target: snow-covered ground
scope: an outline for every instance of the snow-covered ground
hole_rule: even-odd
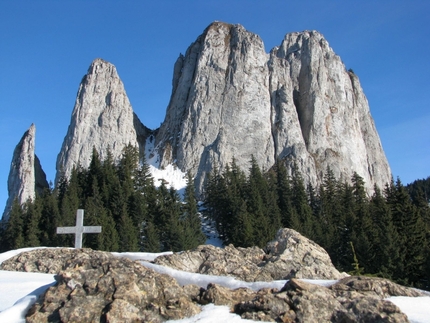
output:
[[[44,292],[48,287],[55,283],[54,275],[50,274],[29,273],[17,272],[0,271],[0,322],[5,323],[17,323],[25,322],[25,314],[29,307],[34,303],[38,296]],[[180,284],[196,284],[205,288],[210,281],[230,288],[247,287],[256,290],[265,287],[279,288],[283,286],[286,281],[263,282],[254,282],[250,283],[237,280],[231,277],[222,277],[188,273],[161,266],[155,265],[148,262],[161,254],[141,253],[114,253],[115,256],[125,257],[135,260],[139,260],[142,264],[159,272],[168,274],[175,278]],[[412,323],[421,323],[430,322],[430,294],[429,297],[412,298],[404,297],[391,297],[390,300],[398,306],[406,314]],[[237,315],[230,313],[227,306],[216,306],[211,304],[202,307],[202,312],[194,317],[169,322],[193,323],[196,322],[205,323],[228,322],[251,322],[253,321],[243,320]],[[22,248],[24,249],[14,250],[0,254],[0,263],[22,252],[31,250],[35,248]],[[306,280],[308,282],[326,286],[333,284],[336,281]]]

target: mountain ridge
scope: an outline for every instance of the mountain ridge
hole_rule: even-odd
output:
[[[262,39],[242,26],[213,21],[188,48],[185,55],[180,54],[173,68],[172,92],[164,120],[159,128],[152,130],[144,126],[133,109],[114,65],[102,59],[94,59],[80,84],[70,124],[57,159],[55,184],[63,176],[69,177],[73,167],[89,165],[93,146],[104,159],[109,149],[114,159],[119,159],[123,148],[129,144],[139,148],[140,156],[144,156],[146,140],[153,135],[155,139],[154,153],[159,153],[160,169],[173,165],[183,172],[190,171],[195,178],[197,192],[202,194],[206,177],[216,165],[222,172],[234,159],[240,168],[247,170],[251,157],[255,158],[260,167],[267,170],[279,159],[284,160],[290,173],[296,168],[307,182],[318,187],[328,166],[336,177],[348,181],[355,171],[363,178],[370,193],[375,185],[382,187],[391,180],[391,171],[374,124],[367,101],[357,76],[351,71],[347,71],[339,56],[335,54],[321,33],[313,30],[286,34],[280,45],[266,53]]]

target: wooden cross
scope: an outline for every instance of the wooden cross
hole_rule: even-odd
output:
[[[83,209],[79,209],[77,210],[76,221],[76,226],[72,227],[57,227],[57,234],[75,234],[75,248],[82,248],[82,239],[83,233],[101,233],[102,228],[100,227],[102,226],[83,226],[83,221],[84,211]]]

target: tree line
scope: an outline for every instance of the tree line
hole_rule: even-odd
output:
[[[102,234],[84,234],[83,246],[99,250],[112,251],[142,251],[151,252],[187,250],[205,242],[206,238],[201,230],[201,224],[198,212],[192,176],[188,173],[183,201],[175,188],[167,188],[167,182],[163,181],[157,189],[145,160],[140,161],[137,149],[130,145],[124,148],[122,156],[118,162],[114,162],[111,153],[107,151],[107,157],[103,162],[94,148],[88,170],[79,166],[73,169],[70,178],[62,177],[55,189],[47,189],[33,201],[29,201],[22,207],[15,200],[9,219],[0,236],[0,249],[3,251],[25,247],[48,246],[73,246],[74,235],[56,235],[56,228],[62,226],[75,226],[77,209],[85,209],[84,225],[102,225]]]
[[[382,188],[374,187],[373,195],[367,196],[364,180],[356,172],[348,182],[336,179],[329,167],[320,186],[305,185],[302,176],[294,166],[290,175],[283,161],[279,161],[268,171],[261,170],[255,159],[251,158],[248,173],[241,170],[234,160],[221,172],[216,165],[207,178],[204,193],[205,212],[213,219],[224,243],[242,247],[257,246],[264,247],[281,227],[292,228],[321,245],[329,254],[333,263],[339,270],[359,274],[369,274],[390,278],[400,283],[430,290],[430,210],[429,203],[430,179],[417,181],[405,187],[398,178]],[[60,226],[74,226],[77,208],[85,209],[84,225],[102,225],[102,234],[85,234],[82,246],[105,251],[140,251],[153,252],[189,250],[205,242],[197,207],[193,178],[189,172],[183,198],[163,180],[157,188],[144,159],[140,161],[138,151],[133,146],[127,146],[118,162],[114,162],[109,150],[103,162],[94,148],[89,168],[75,167],[69,179],[63,176],[55,189],[51,188],[21,207],[15,200],[8,223],[0,229],[0,251],[37,246],[73,246],[74,235],[56,235],[56,228]]]
[[[337,180],[329,167],[326,171],[322,184],[317,188],[305,184],[301,174],[294,167],[291,176],[287,171],[284,162],[279,161],[267,172],[262,171],[253,157],[250,162],[248,175],[237,167],[235,160],[221,173],[216,166],[209,176],[205,194],[206,211],[215,221],[219,232],[225,242],[244,247],[256,245],[263,247],[273,238],[276,231],[281,227],[292,228],[321,245],[329,254],[333,263],[339,270],[357,274],[368,274],[390,278],[400,283],[430,289],[430,210],[428,197],[422,183],[410,186],[411,195],[399,179],[387,184],[382,190],[375,186],[372,196],[367,196],[364,179],[355,172],[349,182]]]

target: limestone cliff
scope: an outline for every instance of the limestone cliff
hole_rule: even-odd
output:
[[[212,168],[215,163],[222,169],[235,158],[239,167],[247,169],[252,154],[261,165],[267,169],[275,163],[275,154],[271,123],[271,110],[269,88],[268,56],[265,52],[263,43],[259,36],[249,32],[239,25],[231,25],[217,22],[210,25],[205,31],[188,49],[185,56],[180,56],[175,65],[172,96],[167,111],[165,120],[161,126],[157,138],[157,142],[162,159],[161,166],[174,162],[183,170],[191,170],[196,176],[196,184],[201,188],[205,176]]]
[[[336,177],[348,180],[355,171],[363,177],[370,191],[375,183],[381,187],[391,179],[391,172],[372,119],[367,101],[356,75],[348,71],[321,34],[315,31],[287,34],[279,47],[266,54],[261,38],[240,26],[216,22],[208,27],[175,63],[172,94],[165,119],[159,130],[156,140],[157,148],[161,156],[161,167],[174,162],[182,171],[191,170],[196,176],[196,183],[200,192],[206,175],[216,163],[221,170],[234,158],[241,168],[246,169],[253,154],[261,167],[269,169],[277,158],[282,158],[291,169],[295,163],[307,181],[316,184],[320,183],[328,166],[332,169]]]
[[[24,134],[14,151],[8,179],[8,193],[9,195],[3,215],[2,219],[7,221],[15,198],[21,206],[23,204],[29,199],[34,200],[36,192],[41,193],[43,189],[49,187],[46,178],[45,174],[41,167],[39,159],[35,154],[35,135],[36,129],[33,123],[28,130]]]
[[[142,151],[144,147],[145,138],[149,132],[134,113],[124,88],[123,84],[118,75],[115,66],[101,59],[96,59],[92,63],[81,82],[72,114],[71,121],[60,152],[57,159],[57,172],[56,183],[62,174],[69,177],[74,166],[80,165],[88,168],[91,158],[93,147],[97,150],[101,158],[104,159],[109,148],[114,159],[119,158],[123,149],[128,144],[138,147]]]

